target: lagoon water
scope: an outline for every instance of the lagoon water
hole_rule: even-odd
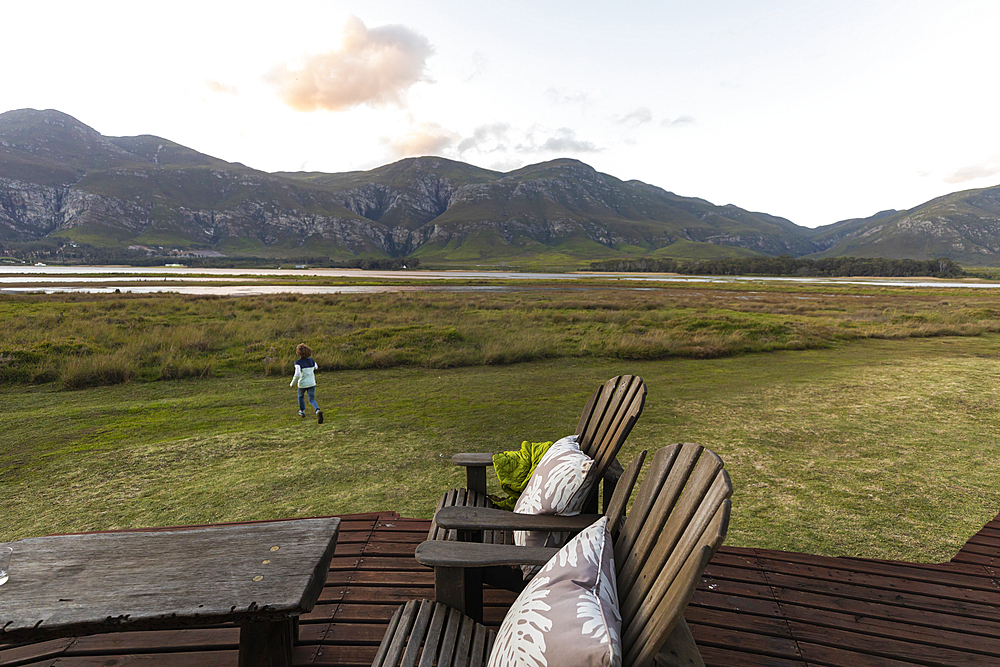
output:
[[[743,276],[684,276],[668,274],[613,273],[524,273],[505,271],[435,271],[413,270],[389,271],[365,271],[357,269],[240,269],[169,267],[0,265],[0,293],[12,294],[85,292],[90,293],[153,293],[166,292],[197,295],[241,296],[286,293],[308,294],[365,293],[416,291],[482,292],[532,288],[531,281],[556,281],[595,280],[613,283],[621,280],[666,283],[718,283],[781,282],[805,284],[844,284],[882,286],[1000,288],[1000,282],[968,282],[953,280],[882,278],[747,277]],[[454,280],[489,280],[524,281],[519,287],[490,286],[360,285],[274,285],[271,279],[292,276],[398,281]]]

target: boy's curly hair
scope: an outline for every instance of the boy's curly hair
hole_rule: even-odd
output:
[[[307,345],[304,342],[296,346],[296,352],[300,358],[306,358],[311,357],[313,352],[311,348]]]

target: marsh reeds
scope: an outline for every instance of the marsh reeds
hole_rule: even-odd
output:
[[[229,374],[290,375],[296,343],[308,340],[321,367],[335,371],[408,367],[435,369],[511,364],[557,358],[596,358],[652,361],[670,358],[717,358],[747,353],[820,348],[862,338],[891,339],[936,336],[973,336],[1000,330],[1000,298],[984,290],[812,286],[770,289],[699,286],[589,290],[584,292],[538,288],[488,294],[413,292],[350,296],[281,295],[253,297],[189,297],[173,295],[63,295],[0,297],[0,384],[42,384],[58,380],[67,390],[138,381],[193,379]]]

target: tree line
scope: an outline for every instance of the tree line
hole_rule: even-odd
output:
[[[59,240],[45,239],[31,242],[0,243],[0,257],[32,263],[37,262],[60,264],[123,264],[141,267],[153,267],[180,262],[190,267],[234,268],[269,267],[291,264],[300,264],[315,268],[358,268],[364,270],[391,270],[412,269],[420,267],[420,260],[416,258],[370,257],[335,260],[328,256],[270,257],[236,256],[203,257],[191,256],[187,251],[162,251],[156,255],[143,248],[107,247],[97,247],[86,244],[70,244]]]
[[[664,258],[615,259],[590,263],[590,269],[595,271],[675,273],[689,275],[743,275],[836,277],[859,276],[886,277],[922,277],[957,278],[967,274],[957,263],[948,258],[941,258],[928,260],[842,257],[817,259],[799,258],[783,255],[776,257],[754,257],[692,260]]]

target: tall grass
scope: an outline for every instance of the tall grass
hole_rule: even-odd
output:
[[[184,297],[173,295],[67,295],[0,297],[0,383],[18,385],[58,382],[68,389],[141,381],[194,379],[238,373],[290,375],[296,343],[308,341],[320,366],[333,371],[408,367],[437,369],[511,364],[557,358],[593,358],[652,361],[673,358],[716,358],[763,351],[814,349],[863,338],[892,339],[949,335],[972,336],[1000,330],[1000,300],[992,291],[951,289],[946,293],[928,289],[807,286],[769,290],[708,286],[592,290],[584,293],[543,289],[488,294],[415,292],[339,296]]]

